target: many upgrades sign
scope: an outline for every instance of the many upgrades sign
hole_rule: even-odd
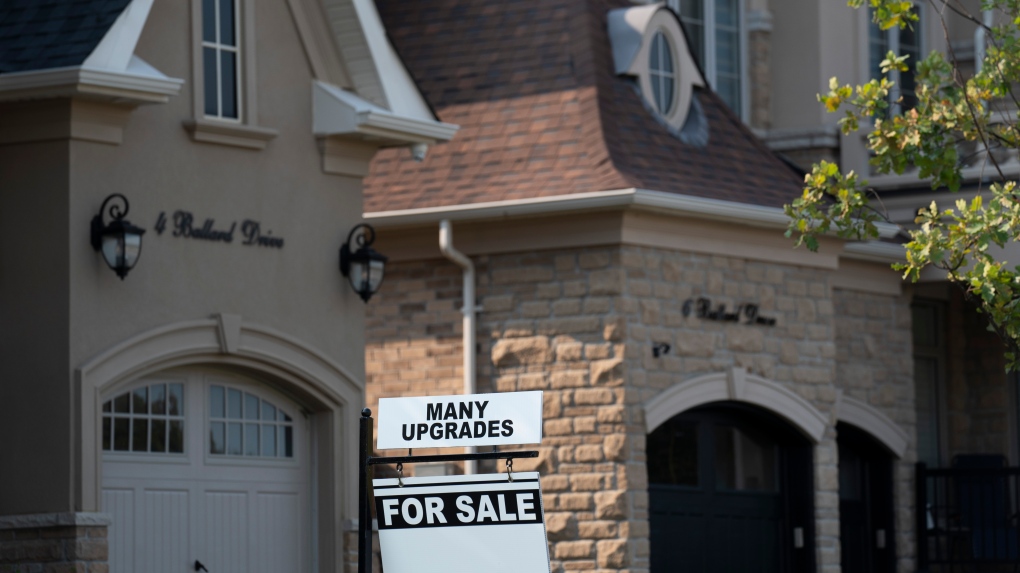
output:
[[[381,449],[529,444],[540,444],[542,435],[542,391],[487,394],[391,398],[379,399],[379,421],[377,447]]]
[[[550,570],[538,472],[513,473],[513,482],[504,474],[466,475],[434,477],[404,478],[402,487],[397,479],[373,479],[383,570],[387,573],[535,573]]]

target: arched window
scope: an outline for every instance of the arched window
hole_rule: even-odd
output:
[[[652,89],[652,99],[658,112],[663,115],[667,115],[671,113],[674,103],[676,88],[676,79],[674,59],[671,45],[665,35],[660,31],[653,36],[649,57],[649,72]]]
[[[183,383],[169,383],[144,386],[121,394],[103,403],[103,451],[163,453],[184,453],[184,412]]]
[[[209,430],[210,434],[209,453],[215,455],[274,458],[293,458],[293,419],[279,407],[248,392],[222,385],[210,385],[209,404]]]

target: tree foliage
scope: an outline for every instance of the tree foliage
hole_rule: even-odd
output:
[[[994,13],[994,25],[987,25],[981,15],[968,12],[961,0],[925,0],[940,19],[949,46],[945,54],[935,51],[919,62],[909,62],[907,56],[889,52],[881,65],[883,76],[852,87],[832,78],[829,91],[817,97],[829,112],[844,114],[837,122],[845,135],[867,128],[867,145],[876,174],[900,174],[912,169],[935,190],[958,191],[964,182],[959,148],[969,145],[981,152],[992,183],[982,186],[972,200],[958,199],[951,205],[931,205],[918,213],[914,226],[903,230],[910,237],[905,246],[905,262],[892,266],[913,282],[927,266],[943,270],[948,280],[963,287],[1007,345],[1007,363],[1014,370],[1020,361],[1020,265],[1010,266],[996,249],[1020,238],[1020,196],[1015,175],[1005,173],[998,159],[1020,150],[1020,129],[1017,112],[1020,107],[1015,90],[1020,78],[1020,0],[983,0],[981,8]],[[784,208],[790,219],[787,236],[795,237],[797,243],[816,251],[820,235],[831,234],[850,239],[877,239],[879,223],[885,219],[879,195],[854,172],[842,173],[837,165],[822,160],[806,177],[802,195]],[[988,45],[979,71],[964,78],[948,35],[947,18],[963,18],[984,29]],[[867,0],[876,23],[883,29],[917,25],[917,15],[910,0]],[[915,105],[904,109],[889,97],[896,90],[889,74],[915,65]],[[861,8],[866,0],[850,0],[850,7]]]

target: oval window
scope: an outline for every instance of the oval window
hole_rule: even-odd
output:
[[[655,105],[656,111],[663,116],[669,115],[673,108],[676,89],[676,79],[672,47],[664,34],[660,31],[654,34],[650,48],[649,75],[652,91],[651,98]]]

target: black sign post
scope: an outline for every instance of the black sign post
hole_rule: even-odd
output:
[[[371,467],[375,465],[435,462],[469,461],[529,458],[538,457],[538,451],[524,451],[502,452],[497,451],[467,454],[414,455],[389,457],[381,456],[372,456],[373,422],[371,409],[364,408],[360,420],[359,508],[358,573],[372,573],[372,538],[370,494],[371,474]]]

